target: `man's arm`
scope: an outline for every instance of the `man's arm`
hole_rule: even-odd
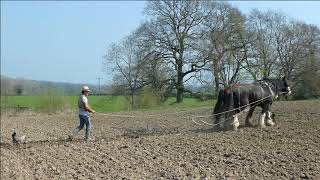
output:
[[[96,111],[91,108],[87,103],[84,103],[86,111],[90,112],[91,113],[95,113]]]

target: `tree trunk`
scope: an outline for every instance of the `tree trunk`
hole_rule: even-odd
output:
[[[183,65],[182,60],[178,60],[177,67],[177,81],[176,90],[177,88],[176,101],[178,103],[182,103],[183,101],[183,95],[184,91],[183,82],[183,76],[182,67]]]
[[[217,60],[214,60],[213,63],[213,71],[215,83],[215,94],[217,98],[219,91],[219,77],[218,64]]]
[[[130,97],[128,98],[130,98],[129,102],[131,106],[131,110],[133,110],[135,107],[134,97],[134,93],[130,93]]]
[[[179,88],[177,89],[177,93],[176,102],[178,103],[182,103],[183,101],[183,91],[184,93],[183,88]]]

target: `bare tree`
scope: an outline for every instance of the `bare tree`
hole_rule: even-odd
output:
[[[144,58],[140,59],[139,65],[141,70],[142,70],[143,76],[144,85],[148,86],[152,91],[153,95],[157,96],[157,97],[160,102],[164,102],[169,96],[172,91],[175,87],[175,74],[172,70],[170,65],[165,63],[162,54],[157,51],[156,43],[150,38],[150,32],[152,25],[147,22],[142,24],[141,24],[135,32],[135,36],[137,40],[137,44],[140,52],[145,54]]]
[[[183,102],[183,94],[185,90],[184,83],[189,80],[194,72],[200,71],[206,62],[202,59],[196,59],[197,55],[193,49],[196,45],[196,41],[202,36],[199,30],[199,25],[203,20],[203,16],[201,10],[200,1],[149,1],[145,12],[151,17],[149,35],[149,40],[154,42],[154,51],[161,55],[162,59],[175,74],[175,88],[177,92],[176,96],[176,100],[178,103]]]
[[[285,17],[278,13],[271,11],[267,11],[265,12],[254,9],[250,14],[248,20],[247,27],[249,32],[253,38],[253,40],[250,51],[251,58],[246,61],[246,66],[248,70],[255,80],[259,78],[265,77],[269,77],[274,71],[274,65],[278,58],[276,47],[276,41],[275,34],[274,30],[278,23],[282,21]]]
[[[305,48],[306,42],[306,34],[303,25],[299,23],[295,22],[291,22],[282,25],[275,29],[277,31],[276,36],[276,46],[279,59],[278,64],[278,74],[284,74],[288,79],[293,80],[296,76],[297,70],[299,71],[301,63],[298,61],[303,61],[307,56],[307,52]]]
[[[206,58],[210,61],[210,65],[209,69],[212,71],[215,83],[215,91],[217,95],[220,85],[225,87],[236,82],[239,75],[239,72],[242,66],[241,65],[246,57],[245,48],[247,43],[246,39],[245,28],[245,18],[238,9],[234,8],[227,3],[218,3],[209,1],[204,3],[204,8],[208,9],[207,13],[203,26],[206,36],[202,44],[204,56]]]
[[[169,70],[171,69],[166,66],[166,64],[163,64],[161,60],[155,60],[160,57],[152,57],[155,59],[146,62],[143,69],[145,82],[152,90],[154,95],[156,95],[159,101],[162,102],[166,101],[171,93],[175,87],[175,82],[174,75]]]
[[[320,69],[320,32],[319,27],[312,25],[308,25],[304,23],[301,23],[301,28],[304,35],[305,35],[303,47],[305,56],[302,55],[303,59],[299,59],[292,71],[292,78],[295,82],[296,86],[300,86],[300,88],[303,91],[295,95],[301,95],[305,98],[314,98],[320,96]]]
[[[114,74],[113,80],[117,90],[122,89],[127,96],[127,100],[130,102],[131,108],[135,108],[135,100],[134,96],[143,86],[143,74],[141,70],[142,66],[140,66],[141,59],[144,58],[143,55],[136,45],[134,36],[127,36],[124,40],[117,44],[113,44],[108,51],[105,56],[106,60],[104,64],[106,69],[111,70]],[[108,71],[105,72],[109,73]]]
[[[318,78],[319,70],[319,27],[293,21],[289,22],[287,17],[280,13],[273,11],[263,11],[253,10],[247,18],[236,8],[225,2],[201,1],[175,1],[149,1],[145,9],[148,20],[140,25],[139,28],[119,43],[111,46],[106,56],[109,68],[114,71],[114,84],[128,95],[129,102],[134,107],[134,96],[145,86],[163,101],[167,99],[168,95],[175,90],[177,103],[183,102],[183,96],[185,92],[193,94],[192,90],[213,88],[217,95],[220,87],[227,87],[250,76],[252,81],[265,77],[286,75],[290,80],[295,81],[306,79],[313,76]]]

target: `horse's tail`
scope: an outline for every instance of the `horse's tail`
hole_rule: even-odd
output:
[[[218,99],[216,105],[215,105],[213,113],[214,123],[218,123],[220,122],[220,118],[221,114],[218,114],[222,112],[224,104],[224,91],[225,90],[221,89],[218,94]]]

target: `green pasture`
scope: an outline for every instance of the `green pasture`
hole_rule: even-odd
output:
[[[61,110],[68,108],[69,109],[77,110],[77,106],[78,96],[57,96],[48,95],[44,96],[1,96],[1,107],[28,107],[34,110],[44,112],[51,112],[58,109]],[[98,112],[112,112],[125,111],[132,110],[125,96],[89,96],[89,104]],[[174,109],[192,108],[199,107],[208,107],[213,106],[214,100],[201,101],[197,99],[193,98],[184,98],[184,102],[179,104],[175,103],[175,97],[170,97],[167,101],[161,104],[157,104],[147,105],[142,108],[138,108],[134,110],[144,110],[148,111],[151,110]]]

